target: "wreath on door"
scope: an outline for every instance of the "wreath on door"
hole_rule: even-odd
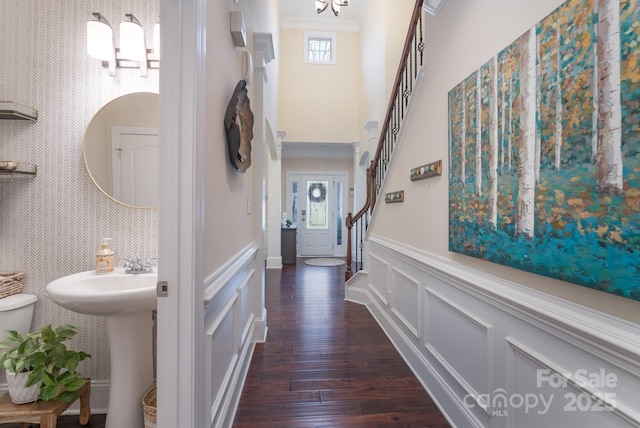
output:
[[[314,183],[309,186],[308,195],[309,201],[313,203],[320,203],[324,201],[326,197],[326,188],[323,184],[319,183]]]

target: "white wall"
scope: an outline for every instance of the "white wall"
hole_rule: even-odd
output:
[[[110,77],[100,62],[86,55],[86,22],[92,18],[91,12],[101,12],[116,29],[126,13],[132,13],[139,19],[148,35],[152,33],[153,24],[159,22],[159,1],[127,0],[94,1],[22,0],[7,0],[0,4],[0,98],[30,105],[39,110],[39,120],[35,122],[0,120],[0,158],[35,163],[38,167],[38,176],[0,184],[0,270],[16,270],[26,272],[26,292],[38,296],[32,328],[37,329],[49,323],[56,325],[67,323],[78,326],[79,332],[72,346],[92,354],[92,358],[82,363],[81,371],[94,380],[93,402],[105,406],[104,394],[109,378],[109,349],[105,319],[77,314],[59,307],[43,296],[46,284],[56,278],[77,272],[94,269],[96,252],[103,237],[111,237],[117,259],[142,256],[157,257],[157,210],[129,208],[111,201],[94,184],[84,166],[82,152],[84,132],[94,114],[107,102],[126,93],[141,91],[158,92],[158,70],[150,70],[148,78],[141,78],[136,70],[118,70],[117,78]],[[94,412],[105,411],[96,404]]]
[[[518,4],[505,0],[493,0],[481,4],[449,0],[436,18],[428,16],[425,20],[426,31],[425,74],[424,85],[415,102],[415,109],[406,129],[407,134],[388,175],[387,190],[405,189],[405,203],[392,206],[381,205],[374,232],[464,265],[495,274],[508,279],[635,322],[640,322],[640,303],[635,301],[564,282],[457,254],[448,252],[448,208],[447,161],[448,157],[447,94],[450,89],[558,6],[562,1],[550,0]],[[439,159],[443,159],[444,169],[441,177],[411,182],[407,176],[411,168]],[[409,229],[406,224],[416,224]]]
[[[248,200],[252,205],[254,193],[263,191],[255,186],[257,169],[262,170],[264,161],[260,156],[265,144],[264,136],[257,133],[259,123],[254,123],[254,139],[252,143],[252,165],[244,174],[238,171],[230,164],[223,121],[225,112],[235,86],[241,78],[240,57],[242,50],[247,50],[254,56],[253,32],[268,32],[273,34],[275,44],[277,40],[277,2],[240,2],[237,6],[231,1],[224,1],[225,9],[218,6],[208,8],[207,37],[207,70],[215,70],[207,80],[206,129],[205,158],[206,204],[205,275],[211,273],[256,239],[252,225],[260,221],[258,207],[248,211]],[[267,65],[269,81],[266,85],[265,105],[259,107],[255,92],[256,82],[253,78],[247,87],[253,113],[264,110],[266,117],[274,121],[277,115],[273,93],[277,93],[279,58]],[[244,49],[234,47],[229,29],[229,14],[231,10],[241,10],[246,21],[248,46]],[[263,59],[253,58],[254,67],[260,65]]]
[[[354,209],[354,213],[360,210],[366,200],[366,171],[375,155],[379,138],[389,101],[391,90],[397,71],[411,15],[415,4],[414,0],[400,0],[392,2],[383,2],[373,1],[369,2],[362,21],[360,33],[360,41],[361,49],[360,53],[362,66],[359,85],[360,113],[358,120],[359,128],[359,157],[354,159],[355,179],[355,193],[356,205]],[[368,152],[368,159],[360,166],[360,156]]]
[[[358,119],[360,136],[361,150],[375,152],[375,146],[369,147],[369,134],[364,127],[367,122],[377,121],[380,127],[383,120],[388,102],[386,95],[386,85],[387,75],[385,56],[385,34],[384,27],[385,23],[384,2],[369,2],[361,27],[360,36],[361,50],[360,54],[362,67],[360,83],[360,97],[361,113]]]
[[[232,420],[255,340],[265,334],[262,245],[264,167],[265,163],[266,120],[276,120],[277,114],[273,93],[277,94],[278,70],[278,58],[266,65],[267,82],[255,69],[248,86],[248,93],[254,118],[251,167],[244,173],[237,171],[230,162],[223,121],[226,109],[235,86],[241,78],[241,55],[244,49],[252,55],[254,69],[264,68],[264,59],[255,55],[254,32],[270,33],[277,44],[277,1],[249,1],[236,4],[231,0],[222,2],[214,1],[207,7],[206,56],[205,148],[204,152],[205,172],[204,192],[205,196],[204,283],[205,310],[204,315],[205,372],[204,377],[207,419],[212,426],[228,426]],[[247,48],[234,47],[229,29],[230,13],[233,9],[241,11],[247,27]],[[262,331],[256,331],[255,323],[262,323]]]
[[[304,62],[304,31],[295,29],[282,29],[280,42],[281,62],[281,80],[279,96],[278,129],[286,131],[285,141],[294,142],[350,143],[359,140],[359,101],[358,97],[360,61],[360,45],[358,33],[348,32],[336,32],[336,64],[309,64]]]
[[[204,361],[205,406],[208,413],[205,419],[212,426],[229,426],[232,422],[255,340],[263,339],[266,332],[264,305],[264,262],[262,257],[263,197],[265,154],[265,121],[269,118],[275,121],[277,114],[273,93],[277,93],[278,71],[278,58],[266,65],[267,83],[256,70],[247,88],[254,118],[252,148],[252,164],[245,173],[238,172],[230,162],[223,120],[228,103],[238,81],[242,79],[240,61],[242,49],[234,46],[229,29],[230,11],[241,10],[247,27],[247,49],[253,57],[253,64],[256,69],[264,68],[264,59],[255,56],[254,33],[259,32],[271,33],[275,44],[277,40],[277,2],[259,0],[238,2],[213,0],[207,5],[206,52],[206,89],[204,143],[205,180],[204,185],[205,203],[204,220],[205,224],[204,257]],[[259,323],[262,327],[261,332],[255,325]]]
[[[205,139],[205,224],[206,232],[204,261],[205,275],[210,274],[254,240],[252,225],[256,221],[253,215],[247,212],[247,200],[252,200],[254,189],[254,172],[256,168],[255,150],[252,150],[252,165],[244,174],[238,171],[231,165],[223,121],[226,109],[236,84],[242,79],[239,59],[241,50],[234,47],[229,29],[230,11],[236,8],[231,1],[225,1],[222,9],[220,5],[208,8],[207,25],[207,68],[216,72],[208,74],[206,84],[207,100],[205,117],[212,119],[206,120]],[[252,112],[256,109],[251,84],[248,88]],[[248,36],[248,42],[252,44],[252,37]]]
[[[361,148],[363,152],[368,150],[372,153],[371,160],[375,152],[377,141],[370,147],[369,140],[369,133],[364,129],[365,124],[371,121],[377,121],[380,129],[385,116],[393,84],[397,71],[412,11],[415,4],[414,0],[397,0],[393,2],[370,1],[362,22],[360,33],[360,52],[362,68],[360,82],[360,115],[358,119],[360,136]]]

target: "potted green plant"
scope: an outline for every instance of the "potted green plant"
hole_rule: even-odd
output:
[[[0,364],[6,369],[10,395],[13,402],[18,403],[30,402],[39,399],[46,401],[57,400],[63,402],[69,402],[75,400],[78,396],[77,391],[85,385],[88,380],[81,378],[76,369],[80,362],[90,357],[88,353],[69,350],[64,343],[76,334],[76,328],[70,325],[62,325],[54,329],[50,324],[35,332],[23,335],[13,330],[7,332],[8,340],[0,344]],[[26,397],[21,388],[30,388],[38,394],[34,397]]]

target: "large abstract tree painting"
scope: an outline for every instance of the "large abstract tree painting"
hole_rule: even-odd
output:
[[[568,0],[449,91],[449,112],[450,250],[634,299],[640,300],[640,125],[640,15],[639,0]]]

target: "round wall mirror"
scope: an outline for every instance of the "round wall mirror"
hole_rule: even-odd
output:
[[[158,94],[147,92],[126,94],[113,100],[104,106],[94,115],[85,132],[83,151],[85,164],[90,176],[99,189],[112,199],[127,206],[146,208],[156,207],[158,203],[158,125],[159,110]]]

